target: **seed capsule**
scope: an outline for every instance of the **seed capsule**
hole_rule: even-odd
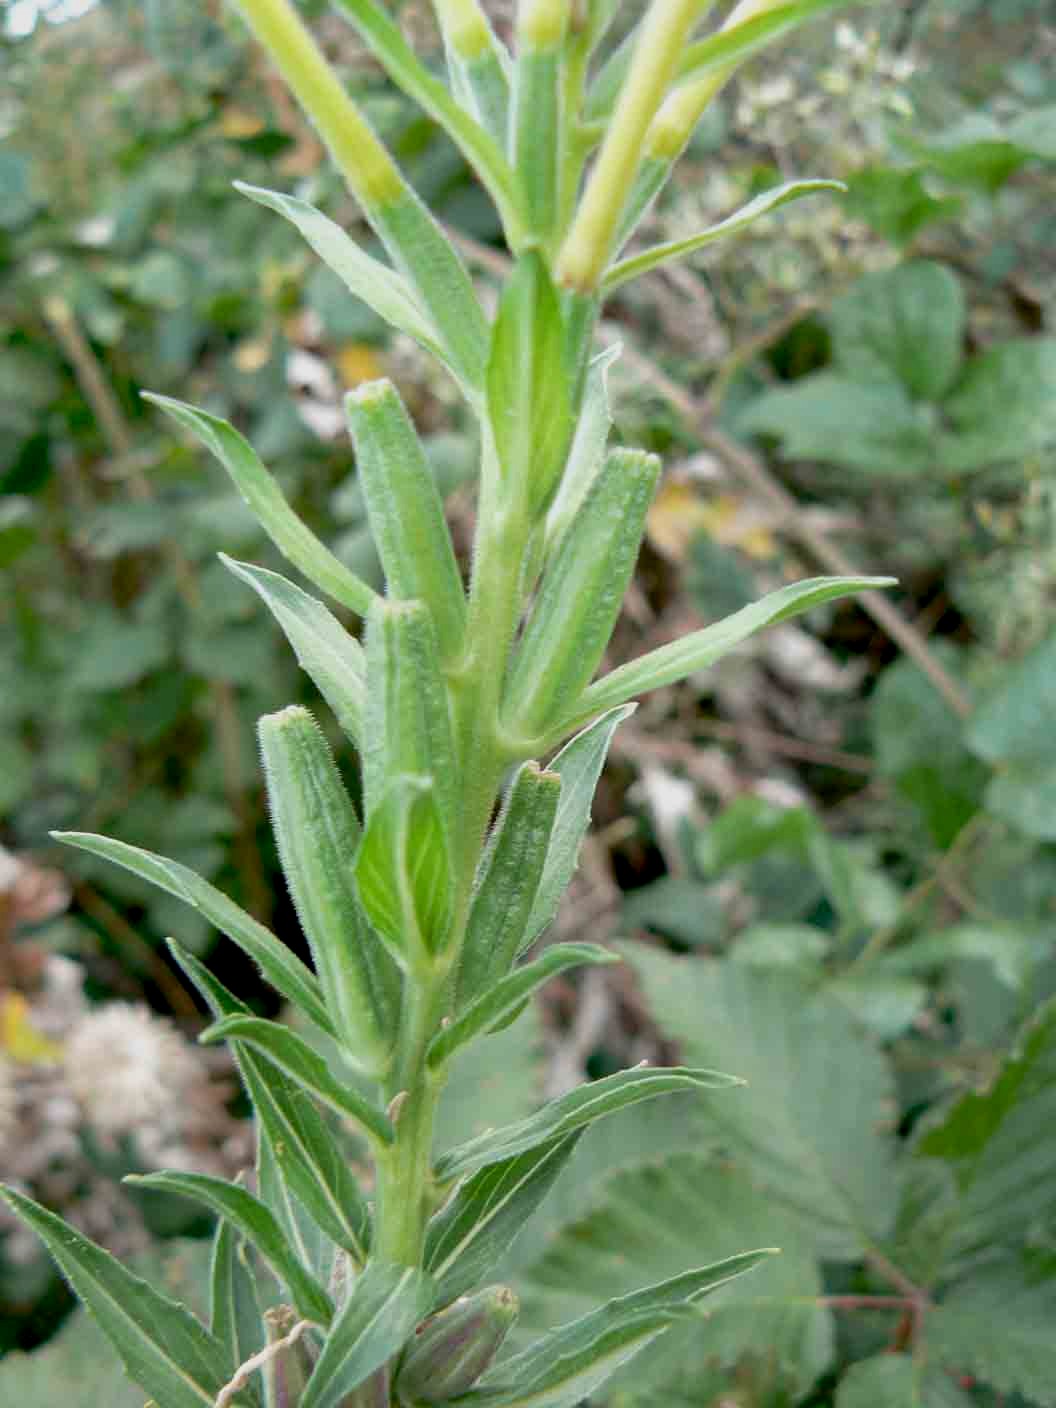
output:
[[[493,1286],[457,1300],[421,1324],[406,1352],[396,1379],[397,1394],[405,1404],[432,1403],[456,1397],[470,1389],[490,1365],[518,1314],[519,1302],[514,1292],[506,1286]]]

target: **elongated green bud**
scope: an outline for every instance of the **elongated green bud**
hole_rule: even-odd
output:
[[[270,1357],[265,1361],[263,1371],[265,1398],[265,1408],[298,1408],[312,1370],[312,1361],[306,1341],[299,1336],[289,1342],[299,1319],[293,1308],[287,1305],[281,1305],[264,1312],[268,1346],[272,1352]]]
[[[358,475],[366,501],[370,525],[387,579],[390,598],[422,600],[432,614],[443,660],[451,660],[461,648],[465,617],[465,595],[434,477],[412,423],[394,386],[384,379],[361,386],[347,398],[346,406],[356,451]]]
[[[370,932],[355,893],[352,865],[361,834],[356,815],[322,734],[306,709],[292,707],[261,719],[259,729],[273,826],[288,887],[310,947],[327,1006],[347,1054],[365,1071],[377,1076],[388,1068],[399,1007],[400,978],[390,958]]]
[[[659,473],[659,459],[640,450],[611,450],[547,572],[507,681],[504,711],[510,733],[528,739],[542,735],[577,699],[596,671],[609,640],[638,555],[647,512]]]
[[[469,1390],[491,1364],[518,1314],[519,1302],[514,1292],[506,1286],[493,1286],[457,1300],[421,1325],[406,1352],[396,1378],[396,1393],[405,1404],[433,1403],[456,1397]]]
[[[394,777],[403,774],[431,777],[436,804],[449,836],[457,838],[457,776],[447,694],[440,668],[436,635],[428,610],[418,601],[396,602],[378,600],[368,619],[367,648],[368,699],[363,760],[365,809],[368,817]]]
[[[525,930],[532,912],[546,860],[549,842],[561,791],[561,779],[554,773],[542,771],[534,761],[522,765],[513,781],[478,872],[462,949],[456,1009],[461,1012],[475,999],[505,977],[525,942]]]

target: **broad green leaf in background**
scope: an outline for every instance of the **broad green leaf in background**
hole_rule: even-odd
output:
[[[164,1296],[50,1212],[9,1188],[0,1194],[14,1212],[41,1237],[75,1291],[89,1309],[125,1365],[131,1379],[168,1408],[211,1408],[229,1377],[226,1351],[186,1308]],[[242,1394],[233,1401],[247,1406],[253,1398]]]
[[[866,275],[831,306],[826,316],[833,340],[833,360],[846,378],[864,384],[891,381],[899,382],[914,400],[939,401],[952,386],[961,362],[965,314],[964,298],[960,283],[944,265],[922,260],[900,264],[890,271]]]
[[[480,1039],[470,1048],[456,1054],[449,1069],[449,1076],[440,1100],[434,1136],[434,1148],[439,1152],[468,1142],[506,1121],[527,1117],[537,1106],[542,1094],[544,1071],[542,1030],[537,1006],[530,1004],[518,1021],[500,1032]]]
[[[958,197],[933,195],[928,188],[921,170],[916,166],[900,167],[877,163],[864,166],[846,177],[846,194],[842,203],[848,214],[865,222],[882,236],[900,245],[908,244],[920,230],[933,223],[955,217],[963,206]]]
[[[688,1264],[724,1257],[756,1240],[782,1248],[747,1278],[717,1292],[709,1302],[709,1318],[672,1328],[613,1381],[620,1402],[636,1402],[640,1394],[668,1392],[691,1399],[690,1385],[709,1361],[731,1368],[747,1355],[766,1362],[772,1390],[780,1384],[801,1394],[829,1367],[834,1353],[832,1312],[815,1301],[823,1289],[818,1269],[794,1217],[752,1186],[740,1173],[716,1160],[687,1152],[601,1179],[592,1211],[551,1234],[542,1256],[525,1267],[517,1281],[522,1304],[518,1333],[543,1329],[585,1312],[596,1301],[599,1287],[619,1295],[676,1274]]]
[[[435,1291],[431,1277],[417,1269],[373,1263],[355,1280],[343,1307],[326,1340],[298,1408],[334,1408],[400,1348],[419,1321],[427,1315],[434,1302]]]
[[[1055,631],[1009,671],[1002,672],[1000,684],[978,706],[967,727],[966,740],[973,753],[991,764],[1018,764],[1034,770],[1044,767],[1052,758],[1053,721],[1056,716],[1056,635]]]
[[[954,1288],[928,1316],[925,1328],[928,1350],[951,1371],[977,1377],[1005,1395],[1017,1393],[1046,1408],[1056,1403],[1056,1263],[1050,1250],[1047,1259],[1038,1257],[1033,1265],[1027,1258],[988,1259],[988,1263],[974,1269],[964,1283]]]
[[[169,633],[162,623],[128,621],[115,612],[96,611],[90,620],[87,629],[77,641],[67,680],[71,688],[91,693],[128,688],[168,662],[171,651]]]
[[[584,1085],[552,1101],[527,1119],[487,1133],[441,1156],[436,1163],[437,1177],[446,1181],[531,1149],[539,1144],[583,1128],[607,1114],[638,1102],[676,1091],[728,1090],[741,1084],[738,1078],[725,1075],[717,1071],[682,1068],[637,1067]]]
[[[1056,1181],[1052,1177],[1051,1132],[1056,1115],[1056,1000],[1051,1000],[1032,1018],[994,1083],[986,1091],[963,1094],[920,1139],[916,1151],[921,1157],[943,1159],[954,1169],[959,1195],[957,1206],[933,1247],[934,1265],[949,1274],[975,1265],[979,1259],[1003,1247],[1018,1248],[1056,1217]]]
[[[836,1395],[835,1408],[970,1408],[974,1401],[962,1393],[951,1376],[940,1368],[929,1364],[923,1354],[886,1353],[854,1363],[842,1377]]]
[[[799,1218],[804,1233],[819,1255],[832,1259],[856,1259],[891,1229],[897,1193],[892,1141],[885,1131],[895,1105],[891,1074],[878,1046],[861,1032],[843,1006],[791,971],[765,973],[727,961],[674,958],[641,945],[620,946],[640,975],[650,1007],[662,1031],[678,1040],[685,1057],[699,1063],[719,1059],[747,1080],[747,1086],[726,1099],[702,1102],[702,1116],[754,1184]]]
[[[1056,339],[1036,337],[994,344],[969,361],[942,409],[951,429],[941,436],[936,452],[944,469],[954,472],[970,470],[1039,453],[1056,442]]]

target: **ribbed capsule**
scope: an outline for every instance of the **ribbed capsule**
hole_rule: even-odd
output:
[[[344,1048],[364,1071],[377,1075],[387,1070],[397,1021],[401,980],[390,956],[371,933],[355,893],[352,864],[360,839],[360,826],[325,739],[309,713],[298,706],[261,718],[259,732],[273,826],[288,887],[307,938],[329,1010]]]
[[[398,1396],[404,1404],[433,1403],[452,1398],[468,1391],[489,1367],[517,1317],[520,1302],[510,1288],[499,1284],[460,1298],[421,1324],[406,1352],[394,1382]]]

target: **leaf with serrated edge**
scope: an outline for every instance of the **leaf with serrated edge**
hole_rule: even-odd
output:
[[[237,1016],[226,1018],[205,1030],[198,1039],[204,1043],[226,1040],[248,1043],[297,1083],[338,1113],[357,1122],[375,1139],[385,1145],[393,1143],[393,1128],[386,1115],[361,1096],[349,1084],[343,1084],[333,1075],[327,1062],[291,1030],[267,1019],[252,1017]]]
[[[586,689],[566,720],[554,732],[564,734],[592,715],[618,705],[639,694],[677,682],[695,672],[707,668],[742,641],[764,627],[784,621],[814,607],[857,592],[894,586],[894,579],[881,577],[808,578],[773,592],[719,622],[674,641],[616,669]]]
[[[411,336],[442,360],[443,356],[437,331],[401,275],[366,253],[334,222],[307,202],[288,195],[236,181],[235,188],[252,200],[277,212],[293,224],[312,248],[353,294],[393,327]]]
[[[584,1127],[602,1116],[636,1102],[674,1091],[727,1089],[744,1084],[739,1079],[716,1071],[681,1068],[636,1067],[579,1087],[551,1102],[525,1120],[479,1137],[442,1155],[436,1166],[437,1177],[446,1181],[523,1152],[540,1144]]]
[[[258,964],[263,976],[282,996],[301,1009],[323,1030],[333,1035],[332,1024],[324,1006],[316,977],[278,938],[221,892],[182,864],[120,841],[87,833],[52,832],[54,839],[77,847],[121,866],[147,880],[197,910]]]
[[[330,1331],[298,1408],[333,1408],[400,1349],[417,1324],[428,1314],[434,1302],[433,1278],[417,1269],[373,1263],[356,1279],[342,1309]]]
[[[204,1203],[231,1224],[258,1249],[289,1289],[294,1304],[302,1317],[324,1326],[329,1324],[333,1311],[329,1296],[293,1255],[272,1212],[247,1190],[212,1176],[190,1172],[163,1171],[147,1175],[130,1175],[124,1180],[137,1186],[178,1194]]]
[[[271,1139],[282,1176],[323,1232],[362,1263],[370,1241],[370,1213],[354,1176],[310,1097],[271,1063],[244,1044],[235,1046],[236,1059],[260,1124]],[[225,989],[196,958],[169,939],[168,944],[174,958],[201,993],[216,1018],[237,1015],[251,1016],[249,1009]]]
[[[504,1256],[571,1156],[583,1132],[577,1131],[505,1160],[486,1166],[464,1182],[448,1203],[431,1221],[426,1234],[425,1267],[437,1280],[437,1304],[445,1305],[482,1282],[490,1269]]]
[[[286,558],[317,586],[360,615],[365,615],[376,595],[372,588],[342,563],[294,513],[277,484],[247,440],[224,420],[172,398],[144,392],[144,398],[172,417],[176,422],[192,432],[222,463],[265,532]]]
[[[220,552],[219,558],[229,570],[253,588],[276,618],[294,651],[300,666],[317,687],[346,735],[359,747],[362,737],[366,671],[362,646],[342,626],[323,604],[277,573],[232,559]]]
[[[461,1016],[440,1031],[431,1043],[428,1052],[428,1064],[434,1068],[449,1059],[457,1049],[500,1022],[519,1007],[535,989],[557,974],[573,966],[605,964],[621,961],[619,956],[597,945],[569,943],[551,946],[539,959],[516,970],[473,1002]]]
[[[457,1401],[466,1408],[487,1408],[501,1403],[506,1408],[562,1408],[588,1398],[653,1337],[680,1320],[694,1315],[693,1302],[751,1269],[776,1251],[769,1248],[743,1253],[611,1301],[578,1320],[556,1330],[487,1373],[476,1387]]]
[[[132,1379],[167,1408],[213,1408],[216,1398],[229,1379],[226,1355],[222,1345],[184,1307],[162,1295],[51,1212],[11,1189],[5,1187],[0,1193],[11,1209],[41,1237],[69,1282],[115,1348]]]
[[[589,825],[594,793],[615,729],[636,710],[636,704],[624,704],[601,715],[569,742],[547,767],[561,778],[561,792],[541,878],[527,925],[522,949],[533,943],[556,915],[560,900],[577,866],[579,847]]]
[[[842,182],[824,179],[805,179],[789,182],[758,195],[730,217],[692,236],[650,248],[611,267],[605,275],[603,286],[607,294],[626,282],[716,242],[742,232],[758,219],[787,203],[823,191],[846,191],[846,186]]]

